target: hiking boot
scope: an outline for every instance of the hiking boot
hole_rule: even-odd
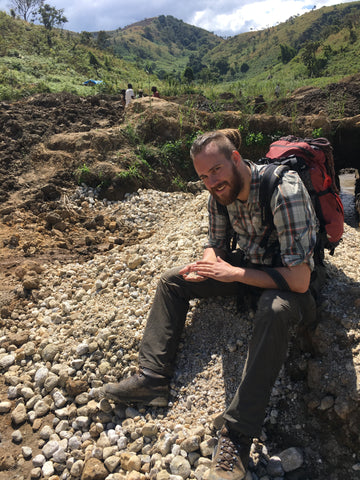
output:
[[[241,480],[245,478],[249,459],[250,448],[252,443],[252,439],[232,431],[225,425],[220,431],[218,443],[215,450],[208,478],[208,480]]]
[[[157,407],[164,407],[168,405],[169,385],[169,379],[162,376],[153,376],[146,373],[146,375],[142,369],[136,374],[117,383],[112,383],[106,384],[103,388],[103,392],[106,397],[111,399],[118,403],[127,403],[138,402],[147,405]]]

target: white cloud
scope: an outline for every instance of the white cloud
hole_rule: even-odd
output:
[[[234,35],[252,29],[256,30],[265,28],[282,22],[294,15],[305,13],[309,9],[305,7],[305,3],[293,0],[289,1],[277,0],[266,0],[246,4],[230,11],[219,13],[212,9],[208,8],[202,11],[195,12],[189,22],[207,30],[216,32],[222,35]]]
[[[64,9],[64,14],[68,20],[64,28],[77,32],[84,31],[112,30],[123,27],[144,19],[164,15],[171,15],[186,22],[223,36],[231,36],[253,29],[258,30],[283,22],[292,16],[305,13],[315,5],[317,8],[342,3],[346,1],[322,0],[313,4],[306,0],[267,0],[251,2],[251,0],[198,0],[177,2],[172,0],[75,0],[50,0],[49,3],[57,9]],[[0,0],[0,10],[9,11],[9,4],[12,0]]]

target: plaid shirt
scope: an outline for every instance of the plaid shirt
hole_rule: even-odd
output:
[[[270,202],[275,228],[268,241],[269,245],[278,238],[280,249],[280,253],[282,264],[287,267],[298,265],[305,262],[313,269],[314,265],[312,256],[316,241],[318,222],[308,192],[297,173],[293,171],[289,171],[284,174],[282,181],[273,193]],[[238,235],[238,246],[245,254],[245,258],[253,264],[271,264],[271,258],[263,258],[265,250],[260,244],[269,227],[262,225],[259,195],[260,177],[265,166],[246,161],[251,169],[252,178],[248,200],[244,202],[237,199],[227,207],[231,224]],[[209,220],[209,235],[207,247],[211,247],[226,250],[226,239],[227,217],[219,213],[215,199],[211,195],[208,202]]]

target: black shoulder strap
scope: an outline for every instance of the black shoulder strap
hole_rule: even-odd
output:
[[[232,227],[229,216],[228,212],[227,207],[216,200],[217,211],[219,215],[221,215],[225,216],[227,221],[226,242],[227,249],[229,252],[234,250],[236,249],[237,241],[237,234]]]
[[[274,268],[268,267],[263,266],[262,268],[261,266],[261,270],[268,274],[273,280],[279,288],[280,290],[289,291],[290,291],[290,288],[287,282],[281,273]]]
[[[272,212],[270,206],[270,201],[274,191],[277,186],[280,182],[285,172],[289,170],[288,166],[277,163],[271,163],[266,167],[264,172],[260,179],[259,199],[261,208],[262,221],[263,225],[273,225],[273,217]]]
[[[267,252],[268,242],[271,234],[274,228],[273,217],[270,204],[271,198],[275,189],[280,182],[285,172],[289,170],[289,166],[276,163],[271,163],[266,168],[260,179],[259,198],[261,209],[262,223],[269,226],[266,234],[262,240],[261,245]],[[281,290],[290,291],[290,287],[282,275],[274,268],[265,266],[260,268],[267,273],[272,278],[279,288]]]

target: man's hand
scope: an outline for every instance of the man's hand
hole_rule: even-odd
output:
[[[225,255],[225,252],[219,249],[209,247],[205,249],[202,260],[187,265],[179,272],[185,280],[193,282],[200,282],[205,280],[211,277],[202,275],[199,272],[198,264],[201,263],[209,264],[212,263],[216,263],[218,258]]]
[[[178,272],[183,276],[185,280],[192,282],[200,282],[206,280],[207,278],[198,274],[198,272],[196,268],[196,263],[193,263],[186,266]]]
[[[237,277],[239,269],[238,267],[235,267],[226,262],[221,258],[217,256],[216,261],[202,260],[196,262],[196,263],[189,265],[190,268],[190,272],[196,272],[196,275],[202,278],[211,278],[223,282],[232,282],[237,281]]]

